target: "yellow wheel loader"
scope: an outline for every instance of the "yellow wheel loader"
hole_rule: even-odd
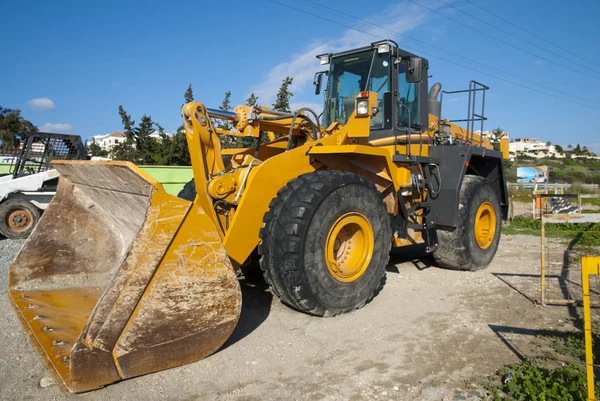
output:
[[[324,111],[320,118],[307,107],[287,114],[263,107],[237,106],[232,113],[209,109],[197,101],[183,106],[183,117],[195,178],[180,198],[167,194],[158,182],[131,163],[112,161],[55,161],[61,177],[56,195],[9,269],[9,297],[27,333],[58,381],[71,392],[90,391],[117,381],[197,361],[217,351],[235,329],[241,310],[241,293],[235,270],[258,254],[265,279],[282,302],[297,310],[319,316],[332,316],[364,306],[381,288],[391,248],[424,244],[441,267],[470,271],[488,266],[497,249],[502,221],[507,215],[507,193],[501,151],[495,150],[489,140],[475,132],[475,125],[486,120],[483,111],[486,87],[473,81],[465,93],[469,96],[468,113],[461,126],[440,117],[442,96],[440,83],[428,88],[428,62],[387,40],[354,50],[318,56],[327,69],[314,75],[317,94],[327,76]],[[254,138],[256,147],[221,150],[220,135]],[[213,119],[226,119],[235,127],[229,131],[216,128]],[[500,146],[507,155],[505,140]]]

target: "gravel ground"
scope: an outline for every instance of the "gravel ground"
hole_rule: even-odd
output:
[[[242,280],[244,306],[241,319],[234,334],[220,351],[200,362],[118,383],[97,391],[75,396],[64,393],[52,380],[44,364],[25,334],[7,299],[7,270],[9,262],[20,249],[22,241],[0,240],[0,340],[3,345],[0,360],[0,400],[44,399],[113,400],[130,399],[167,400],[451,400],[459,389],[468,395],[471,389],[465,386],[465,379],[491,374],[502,365],[515,362],[536,349],[537,335],[548,330],[567,330],[571,328],[568,317],[574,310],[563,307],[539,307],[532,300],[539,298],[539,238],[530,236],[503,236],[497,256],[489,269],[477,272],[458,272],[429,267],[429,259],[416,259],[414,254],[400,253],[392,258],[385,287],[373,301],[358,311],[334,318],[317,318],[295,312],[284,306],[266,290],[264,283],[247,283]]]

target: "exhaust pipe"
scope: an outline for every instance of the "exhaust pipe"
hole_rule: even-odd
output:
[[[428,105],[429,113],[439,118],[441,115],[441,101],[437,100],[439,94],[443,86],[438,82],[433,85],[430,90],[428,96]]]

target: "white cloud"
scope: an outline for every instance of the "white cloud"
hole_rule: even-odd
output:
[[[54,102],[50,99],[46,97],[42,97],[44,98],[36,98],[31,100],[27,102],[30,107],[36,110],[43,111],[55,110],[56,106]]]
[[[362,32],[351,29],[344,30],[339,37],[326,40],[315,40],[301,52],[292,55],[290,59],[275,66],[268,72],[264,80],[256,86],[253,91],[260,99],[259,104],[272,104],[283,79],[287,76],[293,77],[294,81],[290,88],[294,95],[293,99],[297,103],[310,85],[309,93],[312,92],[312,84],[314,72],[325,69],[321,66],[315,56],[325,53],[333,53],[367,45],[375,41],[386,38],[391,38],[399,41],[398,35],[422,25],[426,21],[427,11],[413,4],[400,2],[377,14],[362,19],[366,21],[374,21],[372,25],[355,21],[347,23],[341,22],[347,25],[356,25]],[[314,18],[294,11],[300,18]],[[331,19],[340,20],[339,16],[335,15]],[[379,21],[391,21],[388,23],[379,23]],[[372,26],[376,24],[382,27]]]
[[[46,123],[40,127],[40,131],[44,132],[59,133],[71,133],[74,129],[73,125],[65,123]]]

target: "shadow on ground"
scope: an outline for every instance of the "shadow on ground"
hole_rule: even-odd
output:
[[[241,340],[250,334],[266,320],[270,313],[273,296],[270,291],[259,272],[251,272],[245,277],[241,277],[239,281],[242,294],[242,309],[239,321],[232,335],[222,347],[223,350]]]
[[[544,346],[550,346],[560,354],[577,359],[581,361],[585,361],[585,346],[583,330],[583,319],[574,319],[572,330],[540,329],[533,329],[489,324],[488,326],[513,354],[521,360],[529,359],[540,355],[540,351],[544,351]],[[593,333],[593,352],[595,361],[600,361],[600,333]]]
[[[436,266],[434,260],[426,250],[426,246],[423,244],[416,244],[418,245],[397,248],[393,248],[390,254],[390,260],[386,270],[390,273],[400,273],[396,265],[408,262],[412,263],[418,270],[424,270],[428,268]]]

